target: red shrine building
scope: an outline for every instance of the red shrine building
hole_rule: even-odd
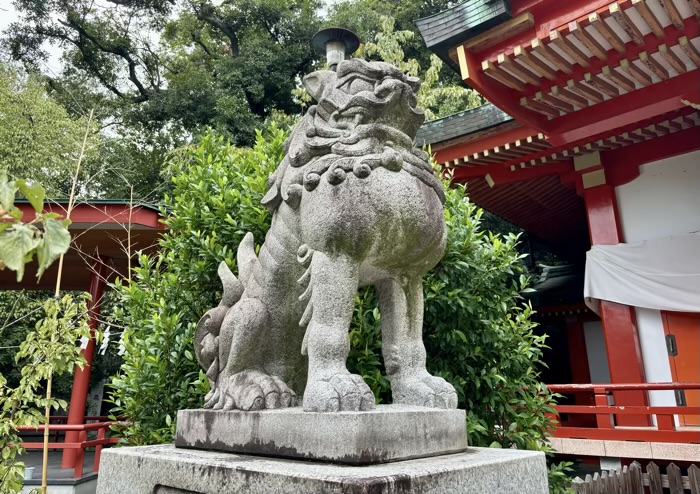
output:
[[[551,340],[554,373],[545,374],[552,389],[566,395],[552,446],[563,454],[615,460],[628,458],[679,461],[700,461],[700,114],[700,0],[472,0],[416,22],[428,47],[488,101],[485,105],[425,124],[418,134],[418,145],[430,144],[438,162],[460,182],[467,183],[469,196],[475,203],[527,231],[530,237],[544,242],[571,266],[546,268],[539,286],[538,316],[543,328],[559,335]]]
[[[100,321],[100,310],[106,285],[117,277],[128,278],[134,257],[139,251],[148,254],[156,252],[158,239],[164,228],[158,208],[134,205],[118,200],[94,200],[87,202],[78,202],[70,212],[71,223],[69,230],[72,238],[70,247],[64,256],[60,289],[89,292],[91,299],[87,306],[91,330],[96,330]],[[102,448],[115,443],[117,438],[109,437],[110,426],[114,423],[106,416],[95,416],[87,414],[91,370],[96,350],[96,342],[92,336],[82,351],[88,365],[75,370],[67,415],[52,415],[49,426],[51,437],[49,448],[53,451],[49,457],[49,491],[58,490],[62,493],[94,492]],[[0,271],[0,290],[55,290],[59,263],[55,261],[38,280],[36,276],[38,266],[36,262],[28,263],[21,283],[16,281],[16,273],[9,270]],[[35,429],[21,426],[23,434],[32,436],[21,444],[31,452],[42,449],[43,444]],[[44,212],[54,212],[65,218],[68,213],[68,201],[45,202]],[[33,207],[27,202],[16,204],[23,213],[23,222],[31,221],[35,215]],[[23,459],[26,465],[39,471],[42,465],[40,455],[30,455]],[[41,484],[36,474],[34,479],[25,481],[26,492]],[[101,402],[102,393],[101,388],[97,402]],[[45,426],[40,426],[41,437]],[[63,436],[63,441],[59,442],[59,436]]]

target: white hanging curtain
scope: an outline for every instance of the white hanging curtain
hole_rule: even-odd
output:
[[[628,244],[606,245],[593,246],[587,254],[584,288],[585,303],[595,312],[599,314],[599,300],[605,300],[631,306],[661,310],[687,312],[700,312],[700,231],[696,233],[672,236]]]

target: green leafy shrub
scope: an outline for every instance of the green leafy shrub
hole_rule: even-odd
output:
[[[283,156],[283,141],[286,134],[273,126],[267,133],[259,133],[254,149],[237,149],[209,133],[199,144],[185,149],[173,158],[170,169],[174,186],[173,195],[166,199],[168,231],[161,242],[161,252],[153,259],[144,258],[132,281],[116,284],[123,302],[115,317],[128,328],[124,334],[125,361],[119,375],[113,380],[115,412],[126,415],[133,422],[124,435],[125,443],[138,444],[169,441],[174,431],[174,416],[178,409],[198,406],[209,385],[193,354],[193,330],[201,315],[217,303],[222,290],[216,272],[222,259],[235,271],[235,250],[246,231],[252,231],[259,245],[271,219],[268,212],[259,204],[266,188],[266,178]],[[469,440],[472,445],[546,449],[545,438],[553,423],[544,414],[553,412],[551,394],[538,379],[545,337],[533,334],[532,309],[520,297],[528,282],[517,249],[518,235],[497,236],[481,229],[482,210],[469,201],[462,186],[446,189],[445,216],[450,236],[444,260],[425,277],[425,334],[429,369],[451,381],[458,390],[460,406],[467,408]],[[351,351],[347,364],[351,371],[361,374],[381,403],[390,401],[390,390],[381,359],[380,316],[372,289],[359,292],[350,331]]]
[[[114,414],[127,416],[132,423],[122,434],[126,444],[146,444],[170,441],[174,432],[175,416],[178,409],[199,407],[209,385],[195,358],[193,336],[198,319],[219,301],[222,289],[217,273],[218,264],[223,260],[236,272],[236,249],[246,232],[251,231],[261,244],[271,219],[269,212],[261,203],[266,187],[267,178],[283,157],[283,144],[288,134],[273,123],[265,132],[258,132],[253,148],[237,148],[213,133],[208,133],[196,144],[181,149],[171,157],[168,170],[172,183],[172,194],[165,197],[163,209],[167,230],[160,242],[160,252],[153,258],[141,257],[141,265],[133,271],[132,280],[119,281],[114,285],[121,300],[113,314],[114,323],[125,328],[121,342],[124,361],[118,375],[112,381]]]
[[[543,449],[547,431],[554,425],[544,413],[554,413],[552,395],[538,379],[545,337],[534,334],[535,323],[530,320],[532,308],[524,303],[520,293],[527,289],[528,278],[520,261],[523,257],[516,249],[518,235],[512,234],[502,237],[480,229],[483,211],[468,200],[464,186],[446,188],[445,215],[449,237],[444,258],[424,279],[425,310],[424,321],[424,338],[428,354],[429,370],[451,382],[457,389],[460,406],[467,409],[469,442],[476,446],[518,447],[524,449]],[[380,317],[373,294],[364,291],[359,297],[351,330],[352,351],[349,366],[364,377],[381,401],[390,402],[390,393],[381,362]]]

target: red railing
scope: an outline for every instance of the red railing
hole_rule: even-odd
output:
[[[551,391],[565,395],[573,395],[578,397],[577,402],[581,402],[581,396],[587,396],[591,405],[556,405],[555,408],[561,417],[565,414],[566,420],[560,419],[553,436],[559,438],[575,438],[586,439],[686,443],[700,443],[700,428],[680,428],[676,426],[675,416],[700,418],[700,406],[620,406],[610,405],[612,392],[627,391],[700,390],[700,383],[641,383],[639,384],[585,384],[547,385]],[[620,427],[616,425],[616,418],[621,415],[630,415],[652,417],[656,417],[656,425],[645,427]],[[582,426],[585,417],[595,418],[589,421],[592,426]]]
[[[79,440],[76,442],[58,442],[56,437],[53,442],[48,443],[48,449],[76,449],[77,451],[73,467],[75,479],[82,477],[85,452],[87,448],[95,447],[95,454],[93,466],[93,472],[97,472],[99,468],[101,453],[104,446],[108,446],[117,442],[118,438],[106,437],[106,434],[110,427],[119,423],[112,421],[103,421],[94,423],[73,425],[50,423],[48,426],[50,432],[58,433],[70,431],[75,431],[79,433]],[[20,432],[41,432],[43,437],[43,431],[47,425],[41,425],[37,427],[25,426],[18,427]],[[40,450],[44,448],[43,442],[22,442],[21,444],[25,449]],[[96,439],[88,440],[87,436],[89,431],[97,431],[97,435]],[[67,417],[51,417],[50,422],[65,420]],[[86,417],[86,420],[97,419],[99,420],[107,417]]]

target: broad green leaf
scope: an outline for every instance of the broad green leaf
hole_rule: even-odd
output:
[[[60,255],[65,253],[68,249],[70,244],[70,235],[66,228],[60,222],[48,217],[44,222],[44,234],[37,248],[37,254],[39,265],[37,276],[40,277],[43,273]]]
[[[0,205],[4,211],[9,211],[13,207],[15,195],[17,187],[14,181],[8,181],[7,172],[3,170],[0,173]]]
[[[43,203],[45,196],[45,190],[40,184],[31,185],[27,184],[25,180],[17,180],[16,184],[20,192],[25,195],[25,196],[37,213],[41,213],[43,208]]]
[[[17,272],[17,282],[21,281],[24,273],[25,259],[31,256],[39,241],[36,235],[37,229],[33,225],[23,224],[20,223],[13,226],[14,227],[0,232],[0,258],[8,268]]]

